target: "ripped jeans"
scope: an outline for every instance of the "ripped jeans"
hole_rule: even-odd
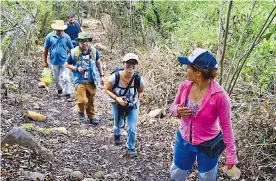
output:
[[[129,149],[134,149],[135,147],[135,143],[137,135],[137,127],[139,112],[139,102],[137,102],[136,105],[136,110],[135,108],[131,110],[126,118],[127,132],[127,141],[126,145],[128,148]],[[114,124],[113,128],[114,132],[114,135],[120,135],[121,133],[121,129],[120,127],[122,127],[124,123],[122,122],[124,121],[123,118],[121,118],[118,125],[120,126],[118,128],[117,124],[118,122],[118,110],[117,103],[112,103],[113,114]]]
[[[171,179],[175,181],[185,181],[187,176],[189,172],[192,168],[195,161],[197,159],[198,164],[198,168],[199,174],[198,172],[199,181],[216,181],[217,179],[218,167],[218,157],[214,158],[210,158],[206,155],[203,152],[199,151],[197,147],[190,144],[183,139],[181,135],[180,131],[177,132],[175,147],[174,152],[174,159],[170,169]]]

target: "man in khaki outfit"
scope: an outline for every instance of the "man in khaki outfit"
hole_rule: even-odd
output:
[[[96,117],[94,104],[97,85],[98,85],[98,76],[100,76],[100,81],[101,85],[104,85],[104,76],[99,53],[95,48],[87,43],[92,41],[92,39],[88,33],[82,32],[78,36],[79,46],[78,46],[71,50],[71,53],[67,61],[66,67],[72,70],[74,86],[76,89],[76,93],[78,109],[78,115],[80,121],[85,121],[85,116],[84,112],[85,110],[87,115],[90,123],[96,125],[100,122]]]

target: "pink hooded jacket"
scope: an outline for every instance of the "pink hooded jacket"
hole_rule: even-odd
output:
[[[203,99],[198,112],[196,116],[182,117],[180,119],[180,132],[184,140],[193,145],[197,145],[212,139],[218,135],[221,127],[223,133],[224,141],[226,145],[226,164],[237,164],[238,162],[236,152],[236,148],[234,134],[232,129],[231,116],[231,106],[230,99],[228,95],[224,89],[216,82],[213,79]],[[190,92],[193,82],[191,81],[185,81],[180,87],[173,103],[170,107],[171,114],[176,117],[178,117],[177,109],[179,104],[186,101]],[[189,142],[191,138],[192,142]]]

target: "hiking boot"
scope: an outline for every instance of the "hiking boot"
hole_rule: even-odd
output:
[[[79,118],[79,119],[81,122],[85,120],[85,117],[84,113],[79,112],[78,114]]]
[[[137,151],[134,149],[136,148],[132,149],[128,149],[127,154],[131,157],[129,158],[134,158],[138,156]]]
[[[66,94],[65,97],[66,97],[66,101],[69,102],[73,102],[73,99],[72,99],[70,94]]]
[[[89,118],[90,124],[97,125],[99,124],[99,120],[96,118]]]
[[[121,139],[121,135],[114,135],[114,141],[115,145],[121,145],[122,143]]]
[[[62,96],[62,90],[58,90],[58,92],[57,96],[60,97]]]

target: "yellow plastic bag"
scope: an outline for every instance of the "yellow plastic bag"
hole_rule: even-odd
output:
[[[54,79],[52,75],[52,73],[50,69],[51,68],[44,68],[41,75],[42,75],[42,82],[47,86],[52,85],[54,81]]]

